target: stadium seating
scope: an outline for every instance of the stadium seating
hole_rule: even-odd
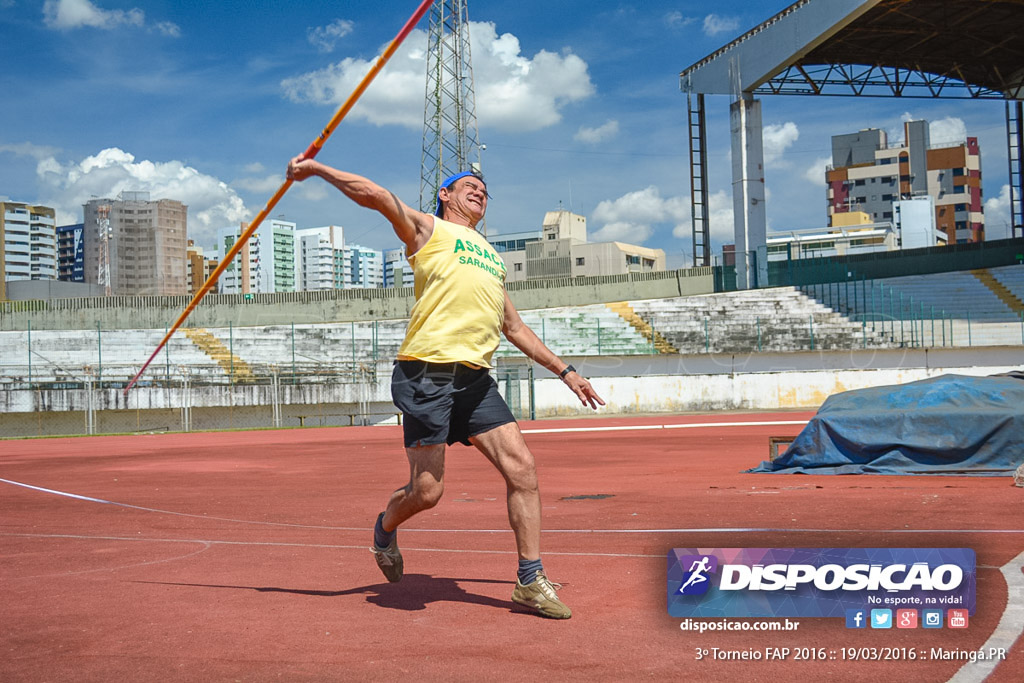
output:
[[[1024,266],[1007,266],[996,268],[991,268],[987,271],[1012,294],[1019,300],[1024,302]]]
[[[773,288],[678,298],[629,302],[632,308],[681,353],[775,351],[884,347],[892,344],[880,334],[837,313],[792,287]]]
[[[1024,304],[1014,303],[1024,296],[1024,265],[990,269],[979,275],[969,271],[893,278],[864,283],[803,288],[783,287],[674,298],[640,300],[522,311],[522,318],[555,353],[566,356],[775,352],[913,346],[1024,345]],[[193,377],[226,378],[243,382],[253,377],[294,371],[309,374],[340,367],[357,368],[394,358],[405,334],[406,320],[371,321],[180,330],[151,365],[149,377],[185,371]],[[164,336],[165,330],[137,329],[133,330],[38,330],[31,332],[31,374],[35,381],[82,381],[89,377],[130,378]],[[0,376],[26,377],[29,372],[29,334],[25,331],[0,332]],[[496,358],[519,356],[521,352],[503,339]]]
[[[997,268],[924,275],[917,275],[837,285],[818,285],[804,288],[808,294],[855,320],[865,320],[888,329],[894,342],[907,345],[908,329],[917,330],[912,345],[920,345],[919,338],[923,335],[925,345],[944,346],[997,345],[1015,345],[1024,343],[1021,326],[1024,307],[1021,301],[1024,290],[1024,264]]]
[[[559,355],[626,355],[651,353],[651,342],[621,316],[602,304],[584,306],[566,307],[520,312],[523,320],[549,348]],[[498,358],[519,355],[519,351],[504,338],[497,352]]]

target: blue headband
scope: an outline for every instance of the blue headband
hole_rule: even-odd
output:
[[[448,188],[459,179],[471,176],[480,178],[472,171],[464,171],[447,177],[439,187],[437,203],[434,216],[441,217],[443,213],[443,208],[439,193],[441,188]]]

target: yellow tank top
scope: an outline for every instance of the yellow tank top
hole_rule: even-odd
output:
[[[491,368],[491,358],[499,343],[504,316],[504,283],[506,272],[504,262],[482,235],[469,228],[434,217],[434,230],[428,242],[408,259],[414,270],[416,303],[413,307],[405,339],[397,355],[402,360],[414,359],[435,363],[461,362]]]

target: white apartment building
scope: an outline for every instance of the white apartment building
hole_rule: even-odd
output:
[[[383,251],[384,271],[384,287],[414,287],[414,271],[405,254],[405,247]]]
[[[2,251],[0,261],[0,299],[6,298],[6,286],[2,283],[12,280],[56,280],[58,276],[56,224],[54,208],[15,202],[0,202],[0,247]]]
[[[384,253],[379,250],[345,242],[343,227],[332,225],[296,231],[296,247],[295,256],[296,280],[301,290],[308,291],[333,289],[380,288],[385,286],[384,263]]]
[[[342,226],[331,225],[320,227],[297,230],[295,234],[295,254],[296,282],[300,291],[313,291],[345,288],[344,275],[345,254],[344,231]]]
[[[219,292],[232,294],[249,293],[271,293],[296,291],[296,246],[295,223],[278,219],[268,219],[263,221],[239,252],[233,261],[223,272],[219,280]],[[237,228],[224,228],[218,231],[216,249],[218,260],[222,260],[248,226],[244,223]]]
[[[344,272],[345,288],[382,288],[384,284],[384,263],[383,252],[353,244],[348,244],[345,249],[345,268]]]

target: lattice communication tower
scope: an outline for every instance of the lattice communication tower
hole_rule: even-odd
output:
[[[471,58],[467,0],[436,0],[430,11],[420,193],[420,210],[432,214],[435,208],[437,192],[443,179],[464,170],[479,169],[481,162],[479,136],[475,111],[474,85]]]
[[[110,238],[112,232],[110,222],[110,212],[112,207],[108,205],[99,205],[96,210],[96,227],[98,242],[98,263],[97,282],[99,286],[103,288],[105,296],[111,296],[110,259]]]

